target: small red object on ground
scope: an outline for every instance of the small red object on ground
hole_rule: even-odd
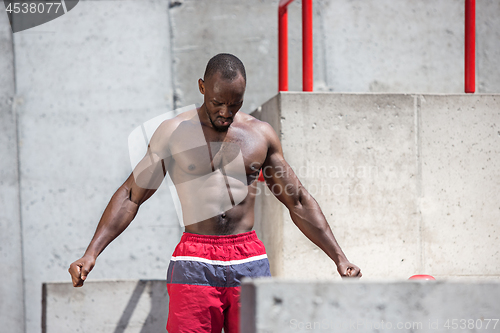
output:
[[[436,279],[432,276],[428,275],[414,275],[410,277],[409,280],[434,280]]]

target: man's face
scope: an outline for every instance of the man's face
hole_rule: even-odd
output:
[[[199,88],[201,93],[204,94],[204,103],[206,107],[207,115],[214,129],[220,132],[227,131],[234,119],[234,117],[241,107],[243,103],[243,99],[246,85],[245,81],[242,75],[240,73],[234,80],[229,80],[221,78],[221,74],[217,72],[205,81],[201,79],[199,81]]]

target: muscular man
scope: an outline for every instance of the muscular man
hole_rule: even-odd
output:
[[[177,190],[181,204],[185,231],[173,254],[167,273],[167,287],[170,299],[167,327],[168,332],[221,332],[223,326],[226,333],[238,332],[239,316],[239,287],[242,277],[270,276],[269,265],[264,247],[253,231],[256,188],[255,180],[262,169],[268,187],[274,190],[276,196],[289,210],[292,220],[302,232],[334,261],[341,277],[361,277],[360,269],[348,261],[337,242],[318,204],[302,185],[284,158],[278,136],[270,125],[240,111],[247,82],[244,66],[238,58],[229,54],[218,54],[209,61],[203,79],[199,79],[199,90],[204,96],[204,103],[200,108],[185,112],[174,118],[161,123],[150,140],[147,154],[113,196],[105,210],[94,235],[83,257],[71,264],[69,270],[75,287],[82,286],[100,253],[131,223],[139,208],[157,189],[168,172]]]

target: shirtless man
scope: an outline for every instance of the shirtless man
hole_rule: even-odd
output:
[[[167,273],[167,287],[170,299],[167,327],[168,332],[220,332],[223,327],[226,333],[238,332],[239,318],[239,285],[243,277],[270,276],[269,265],[264,247],[253,231],[256,188],[255,180],[262,169],[268,187],[273,189],[277,198],[289,209],[292,220],[303,233],[335,262],[337,270],[342,277],[361,277],[360,269],[348,261],[337,242],[318,204],[302,185],[284,158],[278,136],[270,125],[244,113],[238,112],[242,105],[246,84],[245,68],[238,58],[229,54],[218,54],[209,61],[203,79],[199,79],[199,90],[204,96],[204,103],[200,108],[185,112],[174,118],[161,123],[150,140],[147,154],[113,196],[105,210],[94,235],[83,257],[71,264],[69,269],[74,287],[82,287],[98,256],[133,220],[140,205],[153,195],[168,172],[176,188],[181,202],[185,231],[173,254]]]

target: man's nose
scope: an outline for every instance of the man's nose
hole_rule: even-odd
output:
[[[233,112],[230,109],[230,108],[225,105],[223,105],[220,110],[219,112],[220,116],[225,117],[223,118],[228,118],[233,116]]]

